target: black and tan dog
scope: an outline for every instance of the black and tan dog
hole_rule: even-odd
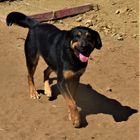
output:
[[[80,127],[80,117],[74,97],[77,88],[79,83],[80,77],[84,72],[87,66],[89,56],[94,49],[100,49],[102,46],[101,40],[99,34],[95,31],[89,28],[81,26],[75,27],[70,30],[61,30],[56,27],[52,24],[40,23],[35,20],[30,18],[23,14],[18,12],[13,12],[8,15],[6,21],[8,26],[11,26],[13,23],[26,28],[30,28],[25,42],[25,52],[26,60],[28,71],[28,75],[29,89],[30,97],[34,99],[39,97],[34,85],[34,78],[33,78],[40,54],[43,57],[48,66],[48,67],[44,72],[44,88],[45,94],[49,97],[51,97],[51,89],[49,85],[49,76],[52,71],[55,71],[57,75],[57,82],[59,89],[61,93],[65,99],[68,105],[70,113],[70,117],[75,128],[76,127]]]

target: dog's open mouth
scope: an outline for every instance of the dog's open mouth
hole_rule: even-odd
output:
[[[87,62],[89,58],[89,56],[86,56],[83,54],[77,49],[75,49],[75,53],[77,57],[78,57],[81,62]]]
[[[82,55],[84,54],[79,53],[79,58],[81,62],[87,62],[89,58],[89,57]]]

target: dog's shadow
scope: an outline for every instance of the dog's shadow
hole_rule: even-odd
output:
[[[86,116],[89,115],[94,114],[98,114],[100,113],[112,115],[112,116],[116,122],[127,121],[129,117],[133,114],[139,112],[135,109],[132,109],[132,108],[128,106],[124,106],[119,102],[117,100],[111,99],[101,94],[93,89],[90,85],[80,84],[77,91],[75,101],[76,99],[77,104],[81,109],[80,113],[81,115],[82,127],[86,127],[88,124],[87,119],[86,121]],[[52,100],[56,99],[59,93],[59,91],[56,84],[52,88],[54,97],[50,99]]]
[[[81,108],[81,112],[82,126],[84,127],[88,125],[88,123],[86,119],[86,116],[92,114],[98,114],[100,113],[112,115],[112,116],[116,122],[127,121],[130,115],[131,116],[133,114],[139,112],[135,109],[132,109],[132,108],[128,106],[124,106],[119,102],[117,100],[111,99],[103,95],[96,91],[89,85],[80,84],[78,90],[76,97],[77,105]]]

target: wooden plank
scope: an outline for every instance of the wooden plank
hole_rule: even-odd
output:
[[[37,21],[41,22],[51,20],[54,15],[54,12],[52,11],[50,12],[37,14],[35,15],[31,15],[30,17],[37,20]]]
[[[68,16],[72,16],[86,12],[87,12],[93,9],[93,5],[91,4],[86,4],[84,5],[75,7],[62,9],[63,10],[49,11],[51,12],[42,13],[34,15],[31,15],[30,17],[35,19],[41,22],[45,21],[58,19],[68,17]]]
[[[53,18],[57,19],[62,18],[69,16],[71,16],[83,13],[88,11],[92,9],[93,7],[93,5],[89,4],[81,6],[70,8],[64,9],[56,11],[55,10],[55,15],[54,13],[55,17]]]

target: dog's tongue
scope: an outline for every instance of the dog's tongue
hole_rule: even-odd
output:
[[[87,62],[89,58],[90,57],[87,57],[83,55],[80,53],[79,56],[80,61],[83,62]]]

